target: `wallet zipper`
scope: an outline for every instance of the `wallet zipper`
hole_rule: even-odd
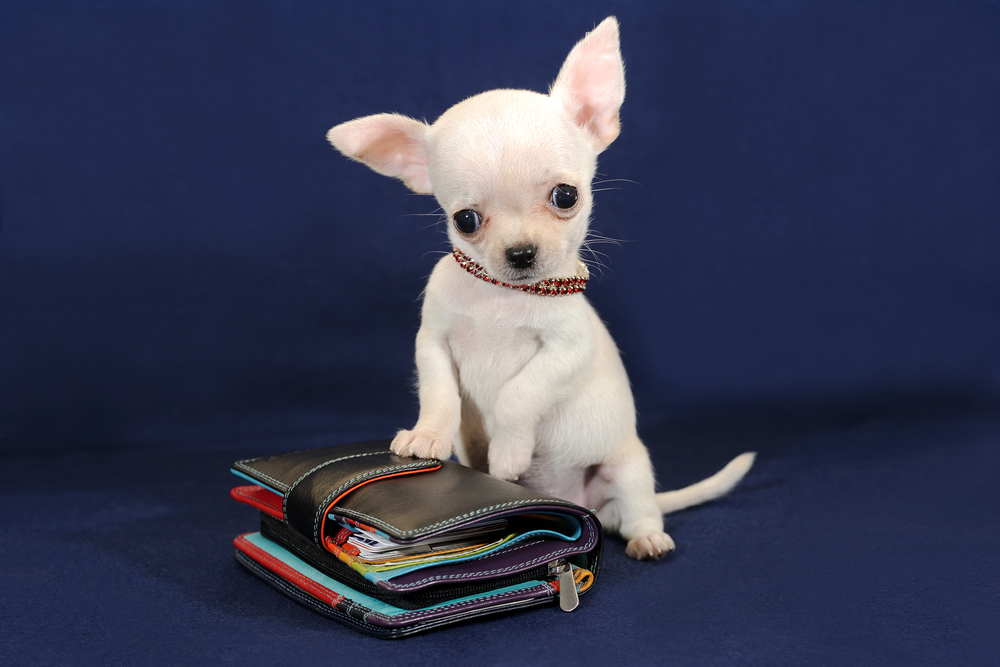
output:
[[[458,598],[470,596],[533,580],[544,581],[555,590],[560,608],[566,612],[572,612],[580,604],[576,577],[584,573],[593,576],[588,570],[575,568],[565,559],[558,559],[543,565],[502,578],[456,586],[436,587],[406,595],[390,592],[363,578],[337,560],[334,569],[314,555],[312,548],[302,548],[297,542],[302,539],[282,522],[262,512],[261,531],[264,536],[280,544],[336,580],[372,597],[399,606],[401,602],[405,607],[419,609]],[[342,565],[347,571],[340,570]]]
[[[565,612],[572,612],[579,604],[579,595],[574,577],[573,568],[565,559],[559,559],[549,563],[547,567],[547,573],[549,577],[554,577],[558,583],[557,588],[560,608]]]

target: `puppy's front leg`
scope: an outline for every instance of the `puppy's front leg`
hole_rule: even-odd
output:
[[[416,362],[418,374],[420,413],[417,423],[412,430],[399,430],[391,445],[391,450],[398,455],[425,458],[448,459],[454,451],[454,441],[459,429],[461,414],[461,401],[449,346],[445,335],[422,324],[416,338]]]
[[[488,453],[489,471],[492,476],[507,480],[517,480],[530,466],[535,446],[535,432],[540,419],[556,404],[570,395],[575,385],[575,378],[592,358],[593,343],[586,335],[574,336],[570,335],[543,339],[542,347],[520,372],[504,385],[500,393],[495,410]]]

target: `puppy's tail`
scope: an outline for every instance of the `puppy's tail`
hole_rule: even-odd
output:
[[[729,463],[720,471],[708,478],[682,489],[660,493],[656,495],[660,511],[665,514],[677,511],[715,499],[727,493],[742,479],[752,466],[756,456],[756,452],[748,452],[738,456]]]

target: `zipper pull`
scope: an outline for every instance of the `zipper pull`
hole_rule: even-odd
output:
[[[549,576],[558,576],[559,596],[560,608],[566,612],[571,612],[579,605],[579,598],[572,567],[566,560],[558,560],[549,563]]]

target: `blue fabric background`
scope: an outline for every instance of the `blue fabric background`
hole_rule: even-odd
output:
[[[0,3],[0,627],[0,650],[7,664],[283,664],[366,656],[375,662],[467,664],[996,664],[1000,618],[1000,142],[1000,5],[993,0],[596,2],[373,3],[279,2],[64,2]],[[228,463],[236,458],[389,435],[415,421],[412,351],[423,281],[447,244],[432,201],[339,156],[323,139],[329,126],[362,115],[392,110],[431,120],[463,97],[501,86],[545,91],[573,43],[609,13],[619,17],[628,83],[621,136],[602,157],[593,228],[622,243],[598,245],[605,268],[587,291],[621,348],[640,410],[640,427],[665,489],[696,481],[747,448],[760,451],[759,463],[730,498],[668,519],[679,550],[661,563],[636,563],[612,540],[603,578],[577,614],[543,610],[392,643],[363,638],[300,609],[247,575],[230,559],[230,538],[254,527],[254,513],[228,500]]]

